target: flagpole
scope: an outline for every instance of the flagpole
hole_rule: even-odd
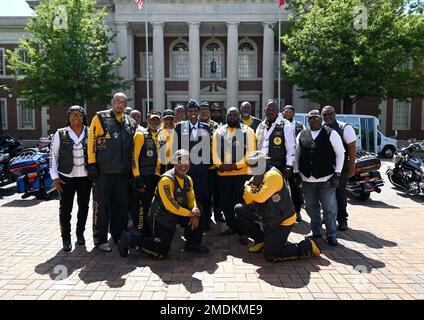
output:
[[[149,55],[148,36],[148,28],[147,5],[148,0],[145,0],[144,6],[145,16],[145,36],[146,56],[146,64],[145,62],[146,68],[146,78],[147,98],[147,107],[146,112],[150,111],[150,105],[149,101],[150,97],[149,86]]]
[[[281,105],[281,38],[280,40],[281,34],[281,7],[279,4],[279,15],[278,42],[278,107],[280,111]]]

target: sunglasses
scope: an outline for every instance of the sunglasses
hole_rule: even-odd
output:
[[[329,113],[323,113],[322,115],[323,117],[328,116],[334,114],[333,112]]]

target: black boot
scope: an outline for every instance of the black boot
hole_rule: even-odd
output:
[[[124,231],[121,233],[121,237],[119,241],[118,242],[118,250],[121,256],[122,257],[126,257],[128,256],[129,248],[131,245],[131,241],[132,237],[131,233]]]
[[[63,248],[64,252],[71,252],[72,248],[71,240],[69,239],[65,240],[63,240]]]
[[[78,235],[77,236],[77,240],[76,244],[80,246],[85,246],[85,239],[83,235],[84,234],[80,234]]]

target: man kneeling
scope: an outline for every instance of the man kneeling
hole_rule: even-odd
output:
[[[235,212],[245,233],[254,240],[255,244],[249,248],[249,252],[257,252],[264,248],[264,254],[266,259],[272,262],[295,259],[302,256],[319,256],[321,252],[319,246],[311,239],[306,239],[297,244],[288,243],[287,240],[292,228],[296,221],[296,214],[289,191],[285,183],[281,172],[276,168],[266,164],[267,156],[261,151],[255,151],[249,155],[248,164],[254,176],[245,184],[243,197],[246,204],[237,204],[235,207]]]
[[[124,257],[128,255],[128,250],[130,247],[137,246],[144,252],[157,259],[164,259],[167,255],[169,251],[175,231],[176,225],[179,224],[185,228],[185,233],[186,243],[184,251],[200,253],[204,254],[209,253],[209,249],[200,245],[203,234],[200,211],[197,207],[195,199],[192,179],[186,174],[190,165],[189,152],[186,150],[178,150],[173,157],[174,168],[164,173],[159,180],[158,184],[152,204],[149,210],[149,219],[151,223],[151,229],[154,236],[147,238],[140,234],[132,234],[128,232],[124,232],[121,237],[118,248],[121,256]]]

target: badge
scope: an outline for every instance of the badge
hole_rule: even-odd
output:
[[[154,154],[155,153],[151,150],[148,150],[146,153],[147,157],[152,157]]]
[[[112,134],[115,139],[117,139],[119,137],[119,133],[117,132],[113,132]]]
[[[110,139],[110,135],[108,131],[107,134],[105,136],[106,139]]]
[[[279,137],[275,137],[273,141],[274,144],[276,145],[280,145],[282,143],[282,139]]]
[[[177,188],[176,192],[181,192],[181,188]]]
[[[276,203],[277,202],[281,201],[281,198],[279,194],[274,194],[272,197],[272,201]]]

